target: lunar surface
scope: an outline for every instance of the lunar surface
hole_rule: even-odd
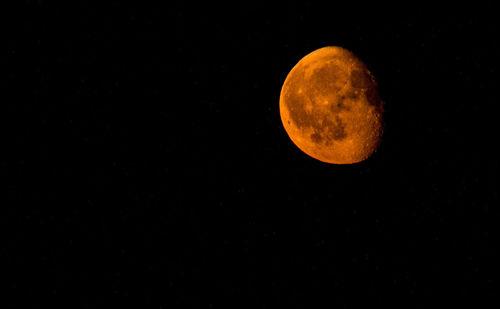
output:
[[[341,47],[324,47],[312,52],[304,57],[295,65],[286,78],[281,91],[279,104],[281,120],[287,133],[294,144],[306,154],[323,162],[337,164],[350,164],[363,161],[370,157],[380,144],[383,131],[383,102],[379,95],[376,81],[364,63],[351,52]]]

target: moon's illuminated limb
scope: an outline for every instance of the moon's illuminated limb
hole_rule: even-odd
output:
[[[324,47],[312,52],[300,60],[292,69],[286,78],[280,94],[280,114],[285,129],[290,138],[297,147],[310,156],[324,162],[338,164],[348,164],[360,162],[368,158],[376,149],[380,143],[383,130],[383,103],[378,94],[376,81],[363,62],[349,51],[340,47]]]

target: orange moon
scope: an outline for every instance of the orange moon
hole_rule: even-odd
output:
[[[375,79],[364,63],[351,52],[343,48],[334,46],[328,46],[314,51],[302,58],[292,69],[286,78],[281,90],[279,105],[281,120],[288,135],[294,144],[306,154],[323,162],[337,164],[351,164],[363,161],[372,155],[380,144],[383,131],[383,114],[384,104],[379,95]]]

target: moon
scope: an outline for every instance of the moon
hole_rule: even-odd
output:
[[[292,69],[287,76],[280,93],[279,107],[281,119],[285,130],[293,143],[301,150],[308,155],[323,162],[335,164],[351,164],[360,162],[365,160],[375,152],[381,141],[384,125],[383,115],[384,109],[384,103],[380,98],[376,81],[374,77],[363,62],[351,52],[343,48],[335,46],[329,46],[315,50],[301,59]]]

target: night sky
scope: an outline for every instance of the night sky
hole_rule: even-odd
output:
[[[459,304],[485,309],[498,302],[498,257],[499,188],[498,119],[499,43],[498,18],[493,7],[386,7],[311,2],[221,5],[160,1],[151,4],[141,1],[66,1],[62,3],[20,0],[15,9],[2,9],[3,35],[0,60],[1,94],[2,179],[0,258],[5,261],[1,280],[8,286],[2,308],[41,308],[54,301],[68,308],[118,307],[137,302],[137,308],[333,308],[390,307],[407,308],[453,307]],[[330,165],[306,156],[290,140],[281,123],[278,97],[287,74],[302,57],[323,46],[343,46],[363,60],[376,78],[386,109],[383,142],[370,159],[355,165]]]

